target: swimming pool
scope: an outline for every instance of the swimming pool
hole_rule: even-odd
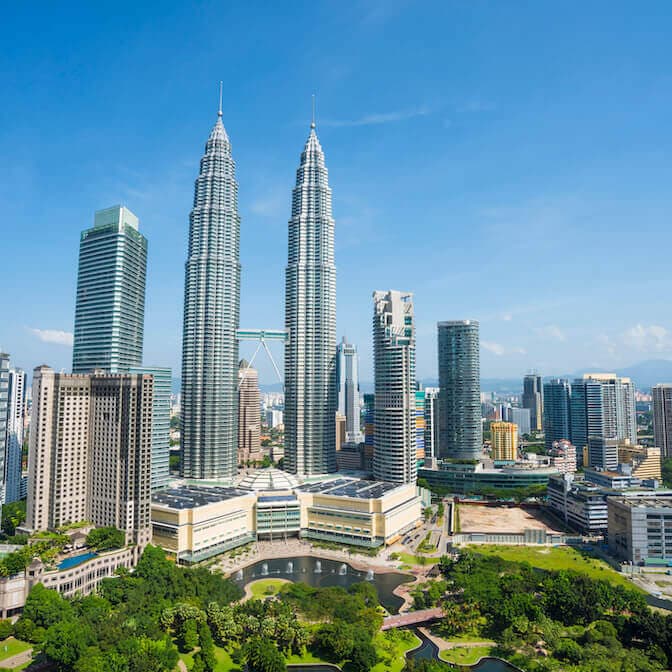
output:
[[[67,558],[60,562],[58,566],[59,571],[70,569],[83,563],[93,558],[97,557],[97,554],[93,552],[88,552],[80,555]]]

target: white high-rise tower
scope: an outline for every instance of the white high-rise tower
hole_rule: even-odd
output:
[[[237,201],[238,188],[229,139],[223,125],[221,103],[217,121],[208,139],[195,184],[194,202],[190,217],[189,243],[185,274],[185,284],[181,406],[182,412],[182,439],[181,466],[183,477],[205,479],[230,479],[237,473],[238,421],[237,413],[238,353],[237,330],[239,326],[240,282],[239,243],[240,220]]]
[[[316,134],[313,119],[309,136],[302,153],[292,197],[292,213],[288,229],[288,262],[286,270],[286,327],[290,337],[285,349],[285,469],[302,476],[336,471],[335,434],[336,394],[335,377],[336,323],[336,274],[334,260],[334,220],[332,216],[331,193],[323,151]]]
[[[337,345],[336,373],[338,406],[338,413],[346,417],[346,441],[359,443],[364,440],[360,428],[360,393],[358,373],[358,361],[357,348],[343,337],[342,342]]]

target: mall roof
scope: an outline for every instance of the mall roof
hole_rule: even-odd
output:
[[[249,492],[238,488],[230,487],[210,487],[202,486],[186,485],[158,491],[152,494],[152,504],[162,505],[174,509],[187,509],[196,508],[250,494]]]
[[[303,485],[298,489],[302,492],[309,493],[317,493],[335,496],[349,497],[361,499],[368,499],[380,497],[398,487],[398,484],[379,481],[366,481],[358,479],[338,478],[329,481],[325,481]]]

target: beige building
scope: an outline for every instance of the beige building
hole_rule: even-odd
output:
[[[294,476],[276,469],[262,469],[245,476],[237,488],[210,487],[202,485],[189,485],[154,493],[152,503],[153,543],[174,554],[180,563],[197,562],[257,539],[281,539],[293,536],[368,547],[376,547],[393,543],[405,533],[421,523],[423,502],[414,484],[396,484],[339,477],[326,481],[302,484]]]
[[[657,447],[634,446],[626,444],[621,444],[618,448],[618,459],[619,463],[631,465],[633,477],[643,480],[650,479],[662,481],[661,466],[661,449]]]
[[[346,436],[347,420],[346,416],[342,414],[337,412],[335,416],[336,430],[336,451],[340,451],[342,446],[346,441]]]
[[[492,453],[491,456],[494,461],[515,461],[517,458],[518,444],[518,425],[508,422],[494,422],[490,424]]]
[[[261,426],[260,403],[260,395],[257,370],[251,368],[246,360],[240,360],[239,373],[239,381],[238,396],[239,400],[238,413],[238,463],[243,464],[249,460],[258,460],[262,458],[260,438]]]
[[[30,433],[29,472],[26,531],[54,529],[65,524],[88,520],[98,526],[114,526],[126,533],[126,542],[144,546],[150,539],[150,498],[153,380],[151,375],[131,374],[68,374],[56,373],[46,365],[35,368],[33,379],[33,409]]]

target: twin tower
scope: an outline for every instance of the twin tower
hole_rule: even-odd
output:
[[[236,475],[238,438],[238,337],[240,306],[240,220],[235,166],[220,107],[217,121],[208,138],[195,185],[193,208],[191,212],[185,278],[182,368],[182,476],[195,479],[231,479]],[[327,169],[313,120],[297,171],[288,230],[288,260],[286,269],[285,326],[288,336],[285,348],[285,469],[302,477],[336,471],[335,430],[336,271],[334,261],[334,223]]]

